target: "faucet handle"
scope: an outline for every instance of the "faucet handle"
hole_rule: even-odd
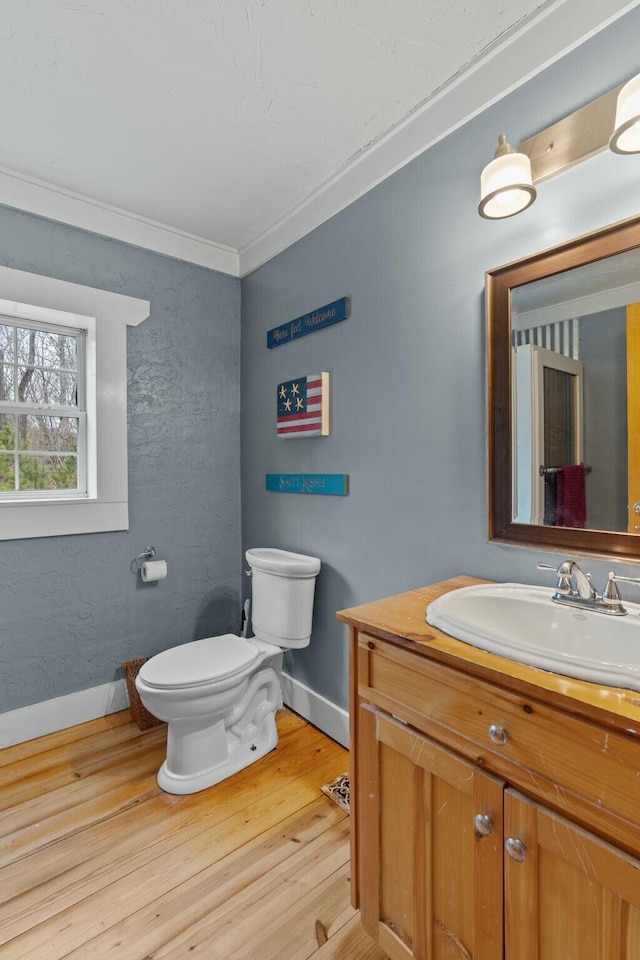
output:
[[[537,562],[537,569],[553,571],[558,577],[556,588],[556,596],[569,596],[574,592],[572,588],[571,581],[573,570],[573,562],[565,560],[556,566],[543,562]]]
[[[640,585],[640,578],[634,577],[627,577],[619,575],[610,570],[605,590],[603,592],[603,599],[609,606],[616,607],[621,612],[627,612],[623,606],[620,595],[616,583],[621,582],[630,583]]]
[[[623,582],[635,584],[640,584],[640,577],[628,577],[619,575],[612,571],[610,571],[608,577],[610,582]]]
[[[557,566],[543,562],[537,562],[537,568],[539,569],[552,570],[558,574],[558,576],[571,576],[577,567],[576,561],[565,559],[560,562]]]
[[[609,571],[607,583],[602,595],[603,601],[608,605],[621,607],[622,604],[620,594],[616,582],[618,578],[614,572]]]

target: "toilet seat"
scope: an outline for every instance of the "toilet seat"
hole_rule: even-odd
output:
[[[226,679],[249,671],[252,665],[265,656],[256,644],[233,634],[226,634],[189,642],[157,654],[143,665],[139,672],[139,677],[147,686],[159,689],[189,688],[203,686],[212,682]]]

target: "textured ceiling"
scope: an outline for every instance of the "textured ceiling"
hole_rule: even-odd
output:
[[[506,31],[542,5],[534,0],[207,0],[2,0],[0,6],[1,166],[203,238],[240,249],[279,221],[342,168],[347,161],[394,126]]]

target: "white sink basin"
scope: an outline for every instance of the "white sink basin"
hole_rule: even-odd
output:
[[[618,617],[562,605],[552,602],[550,588],[508,583],[480,585],[462,588],[445,594],[427,607],[426,618],[429,624],[462,641],[498,655],[556,673],[609,686],[622,687],[640,691],[640,605],[624,600],[628,616]]]

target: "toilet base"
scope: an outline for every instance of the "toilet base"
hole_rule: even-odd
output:
[[[158,772],[157,781],[161,789],[169,794],[185,795],[200,791],[216,784],[263,757],[277,746],[278,738],[274,717],[272,715],[270,723],[265,723],[260,736],[250,744],[236,743],[236,748],[230,752],[226,760],[207,769],[189,775],[172,773],[167,767],[166,759]]]
[[[273,668],[265,668],[252,677],[240,701],[225,718],[194,717],[170,720],[168,730],[167,756],[156,777],[161,790],[171,794],[184,795],[200,791],[216,784],[263,757],[277,746],[278,738],[275,720],[275,713],[280,697],[280,684]]]

